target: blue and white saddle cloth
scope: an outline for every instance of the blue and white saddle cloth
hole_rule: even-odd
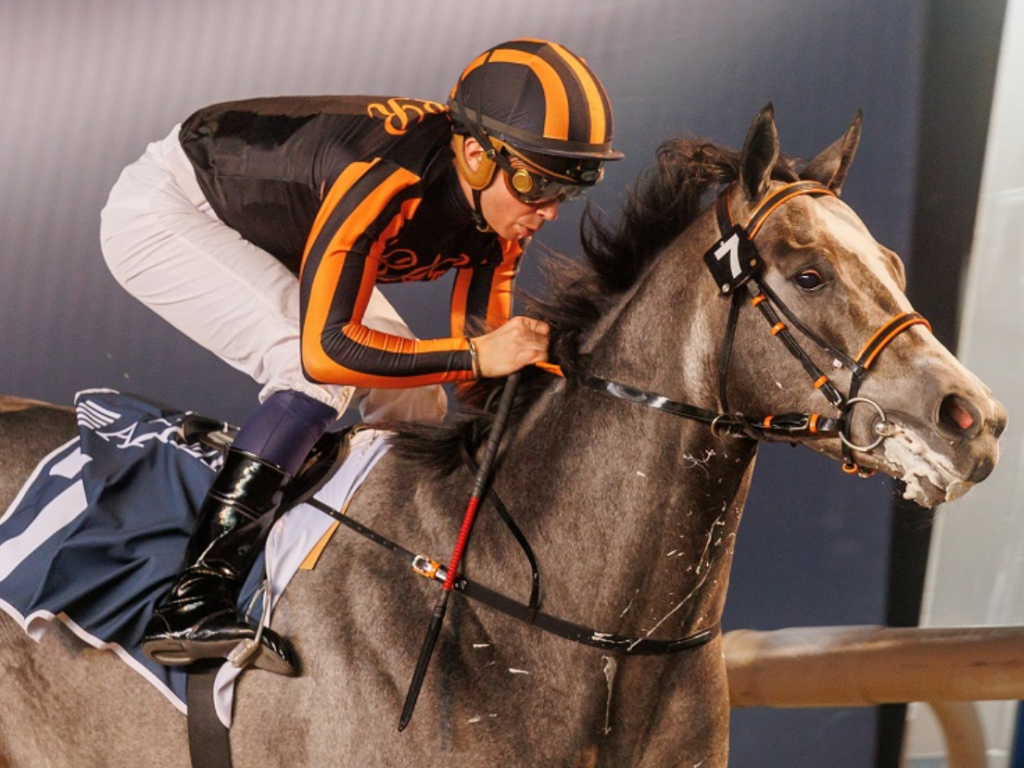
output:
[[[221,452],[185,441],[181,422],[188,415],[112,390],[87,390],[75,396],[79,436],[47,455],[0,519],[0,608],[12,616],[30,636],[39,641],[56,617],[92,647],[109,649],[161,691],[180,711],[185,712],[186,674],[182,668],[163,667],[141,654],[142,632],[157,600],[166,592],[178,572],[198,508],[222,460]],[[332,528],[333,519],[305,504],[283,514],[268,538],[265,562],[273,604],[309,553]],[[316,497],[337,509],[342,508],[387,448],[386,433],[364,429],[353,437],[349,457]],[[222,723],[230,725],[234,681],[241,671],[226,663],[217,675],[215,704]],[[258,588],[264,563],[253,568],[238,605],[244,613]],[[261,600],[256,600],[252,616],[261,615]]]

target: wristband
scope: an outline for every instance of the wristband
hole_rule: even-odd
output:
[[[474,378],[478,379],[482,377],[478,351],[475,343],[473,339],[466,337],[472,362],[472,371]]]

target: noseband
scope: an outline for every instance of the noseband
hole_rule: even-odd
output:
[[[798,436],[835,435],[841,440],[845,473],[871,474],[860,470],[852,455],[854,451],[869,452],[895,431],[883,409],[874,401],[857,395],[870,368],[882,350],[901,333],[914,325],[930,326],[925,318],[916,312],[904,312],[893,317],[872,334],[855,359],[825,340],[797,317],[762,278],[764,264],[753,240],[765,222],[781,205],[798,196],[837,196],[827,187],[814,181],[799,181],[781,186],[768,195],[756,206],[745,224],[734,224],[729,206],[727,187],[719,194],[716,205],[716,215],[721,238],[703,257],[723,296],[731,299],[725,341],[719,361],[719,397],[722,410],[717,413],[599,377],[585,371],[572,369],[567,371],[572,379],[593,390],[707,424],[715,436],[738,435],[757,440],[792,440]],[[838,417],[801,413],[771,414],[756,420],[741,413],[730,414],[726,391],[727,376],[739,314],[744,302],[741,287],[745,287],[752,306],[756,307],[769,324],[771,334],[780,340],[810,376],[814,386],[838,412]],[[848,393],[844,396],[801,346],[781,316],[833,358],[833,368],[850,370],[851,379]],[[853,409],[859,403],[874,409],[879,417],[873,429],[877,438],[867,445],[857,445],[852,441],[851,426]]]

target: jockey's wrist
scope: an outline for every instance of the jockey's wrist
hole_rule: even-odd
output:
[[[481,379],[481,372],[479,355],[477,347],[475,342],[472,338],[466,337],[472,362],[472,372],[475,379]]]

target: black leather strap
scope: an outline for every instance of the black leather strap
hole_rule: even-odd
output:
[[[533,613],[527,606],[492,590],[464,579],[458,579],[455,587],[457,591],[491,608],[550,633],[577,643],[624,655],[666,655],[696,648],[706,644],[720,632],[718,624],[684,637],[667,640],[604,633],[542,612]]]
[[[841,427],[838,419],[797,413],[774,415],[765,423],[752,421],[742,417],[719,413],[678,401],[671,400],[663,396],[593,375],[586,371],[571,368],[563,364],[562,368],[567,377],[585,387],[600,393],[709,425],[717,436],[725,434],[748,437],[752,439],[769,439],[773,437],[785,440],[804,433],[837,434]]]
[[[629,655],[662,655],[680,652],[704,645],[720,632],[718,624],[687,636],[669,640],[653,639],[636,636],[626,636],[603,632],[550,615],[460,576],[454,583],[454,590],[488,607],[562,638],[610,652]],[[313,498],[306,502],[337,520],[353,531],[367,538],[405,560],[419,573],[423,573],[421,566],[430,559],[412,552],[317,499]],[[443,565],[433,573],[432,580],[443,583],[447,575]]]
[[[531,545],[492,486],[487,488],[487,498],[519,545],[528,561],[531,568],[531,590],[529,602],[529,608],[533,614],[537,613],[539,606],[540,580],[539,566]],[[461,447],[463,461],[474,474],[478,471],[478,467],[464,442]]]
[[[232,768],[229,730],[220,720],[214,708],[214,683],[220,666],[220,662],[212,664],[194,664],[188,670],[186,694],[188,707],[187,721],[190,757],[193,768]]]

